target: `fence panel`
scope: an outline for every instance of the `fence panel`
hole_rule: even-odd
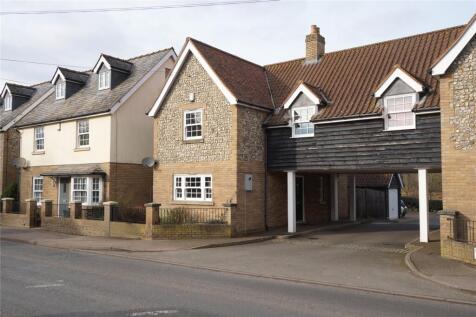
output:
[[[454,226],[456,231],[454,235],[455,236],[455,240],[462,242],[472,243],[476,243],[476,221],[470,220],[460,219],[456,219],[456,225]],[[453,225],[449,227],[453,228]]]
[[[99,206],[84,206],[82,207],[83,211],[86,210],[86,219],[93,220],[104,220],[104,206],[103,206],[97,205]]]
[[[134,223],[145,224],[146,220],[146,212],[145,207],[134,207],[124,206],[118,205],[120,206],[113,206],[111,212],[111,221],[116,222],[121,222]]]

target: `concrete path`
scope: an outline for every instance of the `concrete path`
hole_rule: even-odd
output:
[[[44,230],[40,228],[32,229],[24,229],[4,227],[0,227],[0,239],[39,245],[49,247],[68,249],[105,251],[142,252],[160,252],[167,251],[196,249],[258,242],[271,239],[271,236],[260,236],[237,238],[204,239],[188,240],[142,240],[96,237],[79,236],[63,234]]]

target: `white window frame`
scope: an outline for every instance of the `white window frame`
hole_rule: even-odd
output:
[[[173,201],[183,201],[206,202],[213,202],[213,178],[211,174],[177,174],[179,175],[174,175],[173,180]],[[187,188],[200,188],[201,197],[197,198],[187,198],[186,195]],[[200,178],[200,187],[186,187],[186,178]],[[206,178],[210,178],[210,186],[206,186]],[[177,179],[181,179],[180,180],[181,187],[177,187]],[[207,189],[211,190],[210,191],[210,197],[207,197]],[[178,196],[178,192],[181,192],[181,197]]]
[[[43,196],[44,184],[44,180],[43,176],[36,176],[32,178],[32,198],[36,200],[38,206],[41,205],[41,201]],[[41,189],[37,189],[36,184],[37,186],[36,181],[40,181],[41,179]],[[36,194],[39,193],[39,197],[37,199]]]
[[[416,116],[415,112],[412,111],[415,105],[418,101],[418,95],[415,93],[406,93],[408,94],[403,94],[388,96],[384,97],[384,108],[385,130],[387,131],[408,130],[412,129],[416,129]],[[397,111],[390,113],[388,110],[388,101],[392,99],[400,98],[404,98],[406,97],[411,97],[412,99],[412,110],[410,111]],[[402,126],[390,127],[389,124],[389,120],[392,113],[394,114],[401,113],[408,113],[412,114],[413,118],[413,124],[408,126],[406,125]]]
[[[111,70],[104,66],[102,67],[98,74],[98,90],[102,90],[109,89],[111,85]]]
[[[183,116],[183,136],[184,140],[198,140],[203,139],[203,135],[204,131],[203,126],[204,128],[203,121],[204,123],[203,113],[203,109],[193,109],[195,110],[190,110],[184,111]],[[200,113],[200,116],[201,120],[200,124],[187,124],[186,120],[187,114],[191,114],[194,113]],[[187,127],[190,126],[197,126],[200,125],[201,132],[201,136],[192,136],[188,137],[187,134]]]
[[[90,137],[90,129],[89,120],[87,119],[82,119],[84,120],[79,120],[77,121],[76,132],[76,147],[79,148],[88,148],[90,145],[91,140]],[[81,145],[80,141],[80,137],[83,135],[88,135],[88,144],[86,145]],[[80,132],[80,126],[81,122],[86,122],[87,124],[87,128],[88,128],[87,132]]]
[[[57,100],[66,98],[65,97],[66,87],[66,82],[62,80],[58,80],[55,86],[55,90],[56,98]]]
[[[45,141],[44,130],[44,126],[34,127],[34,152],[41,152],[45,150]],[[39,148],[39,143],[37,142],[41,140],[42,142],[42,148]],[[40,131],[41,129],[41,137],[38,137],[38,131]]]
[[[4,98],[4,111],[11,111],[12,109],[12,104],[13,100],[12,95],[8,92],[7,92]]]
[[[290,108],[291,114],[292,135],[293,138],[312,137],[314,136],[314,125],[315,124],[310,121],[311,118],[309,118],[309,121],[300,120],[300,119],[296,120],[295,117],[295,110],[306,109],[309,111],[309,109],[312,109],[314,113],[311,116],[311,117],[315,115],[318,111],[317,106],[313,105],[309,105],[311,106],[302,106],[292,107]],[[312,124],[312,133],[302,134],[296,134],[296,124],[297,124],[301,123]]]
[[[70,196],[73,202],[74,200],[74,192],[79,191],[85,191],[86,193],[86,200],[81,204],[83,205],[90,206],[99,205],[102,203],[103,195],[103,182],[102,177],[98,176],[73,176],[75,177],[71,177],[71,190]],[[93,194],[92,196],[93,191],[95,191],[93,188],[93,180],[98,178],[99,182],[99,201],[97,202],[93,202],[92,200]],[[85,183],[86,187],[84,190],[75,190],[74,185],[76,179],[81,179],[79,178],[87,180],[86,181]]]

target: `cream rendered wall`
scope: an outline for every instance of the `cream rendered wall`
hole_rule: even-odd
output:
[[[76,164],[99,163],[109,162],[110,158],[111,126],[111,115],[89,118],[90,140],[89,150],[83,151],[76,150],[76,127],[77,121],[73,121],[44,125],[45,145],[45,149],[44,154],[35,154],[33,150],[34,138],[34,128],[21,129],[21,156],[28,161],[30,166],[40,166],[55,165]]]
[[[154,120],[146,115],[158,97],[166,81],[165,72],[165,68],[173,69],[174,61],[171,57],[149,78],[143,84],[112,116],[112,134],[111,155],[111,162],[124,163],[140,163],[144,157],[152,157],[153,149],[153,126]]]

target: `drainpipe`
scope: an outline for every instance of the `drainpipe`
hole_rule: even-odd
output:
[[[265,231],[268,231],[269,229],[267,221],[268,219],[267,215],[267,211],[268,203],[267,205],[268,189],[268,180],[267,155],[267,149],[268,151],[267,144],[267,131],[265,127],[261,127],[263,128],[265,133],[264,134],[265,138],[264,143],[265,148],[264,155],[264,166],[265,170],[264,177],[264,184],[265,188],[264,197],[264,219]]]

